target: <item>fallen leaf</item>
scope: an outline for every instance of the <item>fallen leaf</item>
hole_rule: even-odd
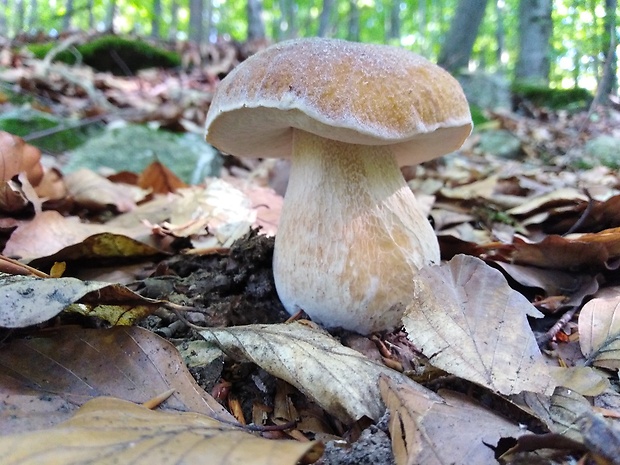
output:
[[[526,316],[542,316],[523,295],[510,288],[501,273],[487,265],[481,259],[459,254],[449,262],[440,266],[426,267],[421,270],[416,282],[417,288],[413,302],[407,308],[403,320],[408,337],[433,365],[450,373],[480,384],[502,394],[515,394],[525,390],[544,393],[553,391],[553,382],[549,375]]]
[[[3,297],[4,304],[0,307],[0,327],[13,328],[25,327],[44,322],[52,318],[68,307],[84,298],[87,303],[95,301],[96,305],[105,307],[98,312],[91,309],[88,313],[84,310],[80,311],[107,320],[112,324],[131,324],[150,313],[146,307],[160,304],[159,301],[145,298],[122,286],[103,282],[83,281],[71,277],[52,279],[18,275],[14,276],[0,273],[0,292]],[[120,305],[129,303],[130,307],[109,308],[112,305]],[[90,292],[96,293],[89,297]]]
[[[556,381],[557,385],[565,387],[574,391],[584,396],[594,397],[599,395],[607,390],[610,386],[608,378],[599,371],[590,367],[575,366],[573,367],[551,367],[551,374]]]
[[[207,415],[224,422],[234,422],[234,418],[214,399],[195,383],[175,347],[150,331],[137,327],[119,327],[108,329],[85,329],[74,327],[64,327],[31,334],[27,339],[16,339],[2,344],[0,352],[0,397],[3,407],[0,411],[0,435],[49,427],[66,419],[81,405],[97,396],[113,396],[134,402],[142,403],[173,388],[176,392],[161,404],[160,409],[176,411],[191,411]]]
[[[166,194],[188,186],[178,177],[178,176],[160,162],[156,161],[148,165],[140,175],[138,179],[138,186],[143,189],[152,191],[153,193]]]
[[[79,250],[66,252],[74,258],[112,257],[145,256],[152,256],[163,252],[132,239],[151,235],[151,229],[139,223],[134,225],[133,229],[97,224],[90,224],[82,223],[78,217],[64,217],[56,211],[44,211],[34,217],[32,221],[20,224],[8,239],[3,254],[12,257],[17,257],[25,261],[30,261],[43,257],[53,257],[55,261],[69,260],[70,256],[55,255],[64,249],[73,246],[78,246]],[[88,243],[86,239],[98,235],[102,236],[91,238]]]
[[[376,420],[385,412],[379,395],[378,378],[382,374],[410,385],[412,389],[426,390],[400,373],[367,358],[355,350],[345,347],[327,333],[302,323],[297,322],[292,324],[254,325],[216,329],[205,329],[199,333],[207,341],[216,345],[233,359],[250,361],[258,365],[271,374],[290,383],[312,399],[328,412],[345,422],[355,421],[364,416]]]
[[[389,425],[395,458],[397,465],[410,465],[419,464],[430,465],[461,464],[465,465],[495,463],[494,450],[501,438],[509,437],[516,438],[528,431],[523,429],[465,396],[451,391],[440,391],[441,397],[433,393],[421,392],[382,376],[380,383],[381,394],[390,412],[390,421]]]
[[[69,194],[74,199],[76,203],[92,210],[101,210],[113,206],[120,212],[125,212],[133,210],[136,206],[136,202],[141,200],[148,194],[138,187],[125,184],[113,183],[106,178],[88,169],[81,169],[65,176],[64,180]]]
[[[55,427],[41,431],[4,436],[0,438],[0,461],[5,465],[21,465],[47,463],[77,464],[84,463],[126,463],[150,465],[154,463],[202,463],[236,465],[259,463],[278,465],[290,464],[294,465],[303,459],[315,461],[322,453],[322,444],[315,442],[279,441],[264,439],[253,435],[239,428],[196,413],[176,413],[153,411],[126,401],[106,397],[94,399],[87,403],[69,420]]]
[[[43,176],[43,169],[40,163],[41,154],[40,150],[35,147],[25,143],[23,139],[6,132],[0,130],[0,183],[9,180],[21,172],[25,172],[30,183],[34,186],[38,184]]]
[[[580,344],[582,352],[587,359],[587,363],[614,370],[620,370],[620,287],[603,288],[596,294],[594,299],[585,304],[580,313],[578,323]]]

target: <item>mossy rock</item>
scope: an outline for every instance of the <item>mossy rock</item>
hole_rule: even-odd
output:
[[[151,68],[173,68],[181,65],[181,59],[177,53],[156,47],[141,39],[130,39],[111,35],[107,35],[96,38],[90,42],[76,46],[78,55],[70,50],[65,50],[56,55],[55,60],[69,64],[75,64],[81,54],[83,63],[99,71],[108,71],[118,75],[134,74],[140,69]],[[32,44],[28,46],[37,58],[43,59],[57,43],[48,43],[44,44]]]
[[[600,135],[588,141],[584,147],[585,156],[581,159],[577,160],[577,166],[584,168],[589,168],[601,165],[613,169],[620,169],[620,139],[607,135]]]
[[[141,125],[128,124],[123,126],[106,130],[69,154],[69,161],[63,171],[70,172],[82,168],[97,170],[103,167],[111,168],[116,171],[129,171],[140,174],[151,162],[159,161],[170,169],[186,183],[195,184],[203,182],[205,177],[218,175],[222,164],[222,159],[212,147],[206,143],[200,135],[188,133],[184,134],[177,134],[162,130],[157,130]]]
[[[592,94],[585,89],[577,87],[568,89],[562,89],[552,88],[545,85],[523,82],[517,82],[512,85],[511,90],[513,94],[513,100],[518,102],[523,100],[528,101],[539,107],[545,107],[554,110],[564,109],[574,111],[580,110],[588,107],[593,98]]]
[[[63,119],[56,116],[29,108],[17,108],[0,114],[0,130],[22,137],[28,136],[38,132],[54,128],[59,129],[46,136],[29,140],[28,143],[48,152],[59,153],[76,148],[90,138],[96,130],[92,127],[72,127],[74,121],[67,119]]]

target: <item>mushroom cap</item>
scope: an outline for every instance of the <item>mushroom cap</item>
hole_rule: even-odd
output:
[[[322,137],[353,144],[390,146],[400,166],[421,163],[458,149],[471,132],[472,124],[469,106],[460,84],[446,71],[422,57],[404,49],[382,45],[356,43],[335,39],[312,38],[287,41],[276,44],[254,55],[235,68],[218,86],[206,119],[207,141],[224,152],[238,156],[289,158],[292,151],[293,127]]]

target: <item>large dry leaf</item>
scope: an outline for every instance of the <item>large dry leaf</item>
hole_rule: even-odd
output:
[[[401,374],[369,359],[360,353],[341,344],[326,332],[301,323],[272,325],[250,325],[246,326],[204,330],[200,333],[205,340],[217,345],[232,358],[252,361],[273,375],[288,382],[313,399],[323,408],[331,414],[346,422],[354,421],[364,416],[376,420],[385,412],[381,400],[378,385],[379,376],[382,374],[409,385],[412,389],[427,390]]]
[[[86,402],[97,396],[112,396],[139,403],[144,402],[173,388],[175,393],[160,406],[167,410],[198,412],[223,421],[233,422],[234,418],[215,400],[196,384],[176,349],[168,342],[151,332],[138,327],[122,327],[100,330],[65,327],[60,329],[36,333],[27,339],[14,340],[0,346],[0,402],[3,407],[0,411],[0,434],[45,428],[67,419],[73,411]]]
[[[296,464],[302,459],[318,460],[323,448],[318,442],[277,441],[260,438],[241,429],[197,413],[176,413],[153,411],[126,401],[105,397],[95,399],[87,403],[69,420],[53,428],[41,431],[11,435],[0,438],[0,462],[4,465],[50,464],[119,463],[140,465],[165,464],[210,464],[235,465],[258,464],[273,465]]]
[[[148,308],[161,304],[161,302],[143,297],[122,286],[103,282],[91,281],[83,281],[73,278],[61,278],[53,279],[19,275],[15,276],[0,273],[0,292],[5,302],[0,308],[0,327],[19,328],[41,323],[52,318],[72,304],[81,301],[88,306],[76,309],[72,311],[99,317],[113,324],[128,325],[149,314]],[[97,306],[102,307],[97,313]]]
[[[580,346],[583,353],[587,358],[589,363],[605,368],[619,370],[620,366],[620,287],[604,288],[596,294],[595,298],[587,303],[582,309],[578,321]]]
[[[446,264],[422,269],[417,280],[417,289],[414,301],[408,308],[403,319],[409,338],[434,366],[461,377],[480,384],[505,395],[518,393],[525,390],[552,393],[553,385],[526,317],[541,315],[524,296],[510,288],[502,274],[477,258],[459,254]]]
[[[407,386],[383,377],[380,382],[382,396],[390,412],[390,430],[396,465],[413,465],[418,464],[431,465],[486,464],[495,463],[493,447],[497,445],[502,437],[518,437],[526,431],[461,394],[448,391],[441,391],[442,397],[413,390]]]
[[[127,228],[113,227],[107,225],[82,223],[77,217],[65,217],[54,211],[44,211],[34,217],[32,221],[20,225],[12,234],[5,247],[3,253],[8,256],[28,260],[51,256],[69,247],[83,244],[86,239],[94,235],[108,234],[108,238],[93,240],[90,244],[86,243],[77,253],[77,258],[142,256],[151,256],[161,252],[154,248],[136,241],[132,238],[141,238],[146,235],[150,237],[151,229],[143,225],[137,224],[131,229]]]

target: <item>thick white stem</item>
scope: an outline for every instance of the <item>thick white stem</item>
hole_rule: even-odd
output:
[[[421,266],[438,263],[440,258],[437,239],[432,228],[420,210],[417,201],[405,181],[388,147],[352,145],[322,138],[297,129],[294,138],[291,174],[276,239],[274,258],[274,272],[277,291],[288,312],[292,314],[301,308],[314,320],[327,327],[341,327],[362,333],[393,328],[398,325],[404,308],[412,301],[415,275]]]

